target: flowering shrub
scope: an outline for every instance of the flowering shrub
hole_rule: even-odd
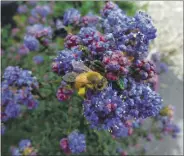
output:
[[[3,73],[1,85],[1,95],[2,99],[1,108],[1,134],[4,142],[8,142],[3,144],[3,152],[7,155],[9,146],[19,143],[19,147],[12,146],[10,150],[12,155],[51,155],[78,154],[82,153],[90,155],[98,154],[109,155],[114,155],[119,154],[123,155],[132,154],[128,150],[132,142],[138,147],[138,138],[146,139],[144,141],[152,141],[155,136],[159,134],[159,139],[166,134],[176,137],[179,132],[178,126],[173,123],[173,111],[172,107],[164,106],[162,98],[157,91],[158,87],[158,76],[165,67],[157,55],[153,55],[152,59],[148,59],[148,50],[150,42],[156,38],[156,30],[150,16],[141,11],[132,16],[128,16],[118,5],[112,2],[103,3],[104,5],[99,14],[89,13],[85,14],[80,10],[69,7],[64,11],[59,12],[59,16],[54,16],[59,3],[55,2],[46,3],[37,5],[35,2],[28,2],[18,7],[18,14],[14,17],[17,22],[23,16],[25,23],[17,23],[20,28],[11,32],[11,36],[16,45],[10,48],[3,42],[4,50],[0,50],[3,52],[2,57],[9,58],[10,62],[3,62]],[[143,129],[144,123],[148,118],[157,123],[155,131]],[[17,135],[11,140],[5,139],[10,135],[16,130]],[[146,149],[144,146],[143,149],[135,152],[145,154]],[[20,140],[24,137],[31,140]],[[17,44],[17,38],[22,41]],[[87,7],[88,2],[84,2]],[[29,26],[24,24],[29,22]],[[79,1],[76,5],[80,5]]]
[[[136,120],[140,118],[143,119],[149,117],[157,116],[162,106],[162,99],[157,93],[150,88],[149,83],[145,81],[153,77],[156,73],[154,65],[148,61],[142,60],[145,59],[148,53],[148,41],[155,38],[155,34],[156,30],[153,25],[150,17],[145,13],[139,12],[133,17],[128,17],[118,6],[111,2],[107,2],[102,12],[102,19],[100,24],[105,28],[108,23],[110,31],[105,29],[104,30],[105,34],[101,34],[95,27],[82,27],[78,34],[73,35],[69,34],[66,38],[66,50],[61,51],[59,55],[54,60],[53,71],[58,73],[60,75],[65,75],[64,81],[69,83],[70,87],[77,90],[79,95],[81,95],[84,99],[83,107],[84,111],[84,115],[93,128],[101,129],[105,129],[115,136],[128,136],[128,128],[125,124],[127,120]],[[65,12],[64,21],[75,19],[74,25],[80,25],[80,17],[78,11],[70,9]],[[76,71],[75,61],[80,62],[83,69],[83,71]],[[113,40],[107,40],[105,36],[108,36],[110,33]],[[72,83],[69,80],[72,75],[74,77]],[[118,32],[114,29],[114,27],[118,27]],[[126,37],[124,39],[120,39],[123,35]],[[83,50],[82,46],[87,49]],[[106,12],[108,7],[108,15]],[[90,70],[96,71],[92,73]],[[60,96],[57,97],[61,100]],[[147,47],[142,49],[141,47]],[[89,95],[88,92],[92,92]],[[115,45],[111,47],[114,43]],[[75,84],[73,88],[73,83]]]

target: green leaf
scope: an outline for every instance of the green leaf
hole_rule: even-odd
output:
[[[117,84],[122,91],[124,88],[124,83],[122,78],[119,78],[119,81],[118,79]]]

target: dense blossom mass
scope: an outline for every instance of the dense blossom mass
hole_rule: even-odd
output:
[[[71,153],[76,154],[83,152],[86,150],[86,144],[85,137],[82,133],[81,135],[78,131],[73,131],[73,132],[69,134],[67,138],[64,138],[60,140],[60,146],[63,151],[67,154]]]
[[[16,67],[10,66],[6,68],[3,75],[3,80],[1,86],[1,92],[2,90],[1,97],[1,109],[2,107],[1,118],[2,122],[5,122],[12,118],[15,118],[20,116],[22,112],[22,106],[25,106],[26,108],[31,110],[36,108],[38,104],[38,102],[34,96],[31,91],[38,88],[38,83],[36,77],[33,77],[31,71],[25,70],[22,69],[17,66]]]
[[[92,128],[103,129],[108,130],[113,136],[118,137],[127,136],[132,134],[132,129],[125,123],[129,120],[135,120],[156,116],[162,107],[162,99],[151,87],[148,82],[156,75],[156,70],[153,63],[145,60],[148,55],[148,48],[150,41],[156,37],[156,30],[153,24],[150,16],[143,12],[138,12],[132,17],[127,16],[117,5],[111,2],[107,2],[101,12],[102,17],[98,17],[93,15],[87,15],[82,17],[79,11],[75,9],[70,9],[65,12],[63,21],[65,26],[72,24],[81,28],[78,34],[69,34],[65,39],[65,49],[60,52],[53,62],[52,66],[52,70],[56,73],[63,76],[65,82],[72,87],[73,81],[76,84],[74,88],[78,91],[78,94],[84,96],[83,110],[84,108],[84,115]],[[67,100],[70,96],[71,92],[67,92],[67,88],[63,87],[57,91],[57,97],[59,101]],[[73,60],[83,64],[83,70],[78,71],[74,70],[78,67],[72,65]],[[89,72],[90,70],[95,71],[102,75],[102,79],[95,76]],[[99,26],[103,30],[104,34],[100,32]],[[68,79],[73,75],[72,81]]]
[[[121,134],[124,136],[128,135],[127,134],[125,129],[126,129],[121,120],[122,119],[123,120],[124,115],[124,111],[126,107],[126,103],[123,103],[122,99],[118,96],[117,97],[117,92],[111,89],[113,88],[109,87],[102,92],[95,94],[97,95],[92,96],[90,100],[85,100],[83,104],[84,108],[84,114],[86,118],[91,124],[92,127],[96,127],[99,129],[105,129],[111,131],[114,135],[116,134],[119,136],[122,130],[126,132]]]
[[[136,82],[130,78],[124,78],[125,89],[123,90],[121,95],[126,103],[127,103],[127,109],[125,110],[127,114],[136,118],[146,118],[150,116],[156,116],[159,112],[162,107],[160,104],[162,101],[161,97],[146,84]]]

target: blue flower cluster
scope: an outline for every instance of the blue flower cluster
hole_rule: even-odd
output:
[[[33,17],[38,18],[44,18],[48,16],[51,12],[51,8],[47,5],[39,6],[40,5],[36,6],[33,10],[32,8],[31,14]]]
[[[132,76],[138,81],[151,79],[152,78],[156,75],[155,66],[152,62],[148,61],[145,61],[135,60],[131,67],[132,71]]]
[[[25,155],[30,156],[36,156],[37,154],[37,150],[34,148],[33,147],[30,140],[28,139],[24,139],[19,142],[19,146],[18,147],[12,146],[11,145],[10,151],[12,156],[21,156]]]
[[[44,23],[48,21],[47,17],[53,13],[52,6],[52,4],[39,5],[35,5],[38,3],[36,2],[31,2],[27,1],[27,2],[23,4],[25,5],[20,5],[17,10],[17,13],[20,14],[25,14],[25,12],[28,16],[29,14],[28,20],[27,22],[32,25],[33,24],[40,23]]]
[[[106,44],[105,40],[104,35],[101,34],[96,28],[92,27],[82,27],[80,30],[79,34],[77,35],[79,36],[81,41],[84,46],[87,46],[87,48],[90,52],[90,55],[94,56],[92,57],[98,56],[102,56],[108,48],[109,46],[110,45]],[[89,56],[88,57],[89,59]]]
[[[68,49],[60,51],[58,55],[54,60],[52,68],[53,71],[59,74],[70,72],[71,72],[73,68],[72,65],[72,60],[78,61],[82,60],[81,59],[82,50],[81,52],[79,49],[75,47],[76,48],[72,48],[71,50]]]
[[[81,24],[80,25],[84,27],[96,27],[99,22],[100,18],[100,17],[95,15],[91,13],[88,13],[88,14],[82,17],[81,18],[80,22]]]
[[[81,16],[80,12],[77,10],[73,8],[66,10],[63,17],[63,24],[66,26],[73,24],[74,26],[87,27],[96,27],[100,19],[101,18],[91,13],[86,14],[88,15],[82,16]]]
[[[179,126],[175,124],[172,119],[174,118],[167,116],[158,116],[155,118],[158,122],[158,127],[164,135],[169,134],[174,138],[175,138],[177,137],[179,132],[181,131],[179,127],[177,127]]]
[[[81,40],[84,45],[88,45],[92,43],[93,41],[94,40],[99,41],[97,31],[96,29],[89,27],[82,27],[80,30],[79,34],[78,34],[81,39]]]
[[[35,64],[39,64],[43,63],[44,59],[43,56],[39,55],[37,55],[33,57],[33,60]]]
[[[27,55],[30,51],[24,44],[20,46],[18,50],[18,54],[23,55]]]
[[[86,148],[86,144],[85,135],[80,133],[76,130],[74,131],[73,132],[69,134],[67,138],[62,138],[60,141],[60,147],[64,152],[66,154],[71,154],[69,153],[78,154],[82,152],[85,152]]]
[[[119,96],[118,96],[116,91],[112,90],[112,89],[110,86],[103,91],[92,96],[90,100],[85,100],[83,104],[84,112],[84,114],[86,118],[90,123],[92,128],[103,129],[109,130],[113,135],[118,136],[126,136],[128,135],[128,131],[126,127],[124,126],[123,122],[124,114],[126,109],[126,105]]]
[[[47,27],[41,24],[35,24],[31,26],[28,26],[27,28],[27,32],[26,30],[27,35],[29,35],[33,36],[37,38],[46,37],[51,38],[52,36],[52,31],[51,27]]]
[[[42,5],[44,6],[38,5],[31,9],[30,10],[31,17],[30,15],[27,22],[32,26],[28,26],[27,29],[26,33],[24,37],[24,46],[31,51],[38,51],[41,46],[46,47],[50,44],[52,37],[52,32],[53,34],[51,27],[44,26],[47,20],[46,21],[47,16],[51,14],[52,13],[52,9],[51,6],[47,5]],[[27,5],[23,5],[18,9],[18,13],[25,12],[25,6],[27,6]],[[24,47],[20,52],[22,54],[26,54],[25,49]],[[29,3],[27,4],[30,5]],[[30,9],[30,6],[29,7]],[[40,24],[41,23],[43,24]]]
[[[77,154],[85,151],[86,150],[86,146],[85,135],[78,133],[80,132],[74,131],[66,138],[68,138],[69,150],[70,148],[71,152]]]
[[[73,25],[78,24],[79,20],[81,15],[79,11],[73,8],[69,9],[64,13],[63,21],[63,24],[67,26],[67,25],[71,24],[75,24]]]
[[[24,45],[31,51],[37,51],[39,48],[39,42],[35,37],[31,36],[25,36],[24,39]]]
[[[32,72],[28,70],[24,70],[20,68],[17,66],[13,67],[15,66],[8,66],[5,70],[3,76],[4,84],[6,81],[7,85],[16,85],[20,87],[23,86],[27,86],[33,88],[38,88],[38,83],[36,77],[34,77],[32,76]]]
[[[32,26],[28,26],[27,28],[27,32],[24,38],[24,44],[30,51],[34,51],[39,50],[40,44],[43,46],[48,46],[49,42],[50,43],[52,36],[52,31],[51,27],[44,27],[44,26],[40,24],[36,24]]]
[[[126,114],[135,118],[136,119],[142,118],[146,118],[152,116],[154,116],[158,115],[159,112],[162,107],[162,98],[156,92],[151,89],[149,85],[141,83],[136,82],[131,78],[124,78],[124,89],[121,93],[121,96],[123,100],[127,105],[126,110],[125,109]]]
[[[27,139],[23,140],[22,139],[19,143],[19,146],[20,150],[24,150],[25,148],[30,146],[31,145],[31,141]]]
[[[19,14],[23,14],[27,12],[28,10],[27,5],[20,5],[17,10],[17,11]]]
[[[116,41],[117,46],[116,48],[125,52],[127,52],[128,55],[133,56],[136,58],[143,59],[148,56],[148,52],[149,40],[154,39],[156,36],[156,30],[154,26],[153,25],[151,18],[145,13],[140,11],[133,17],[129,17],[116,5],[111,2],[107,2],[102,12],[102,16],[104,17],[103,22],[103,24],[102,24],[106,34],[107,34],[109,33],[113,35]]]
[[[37,107],[38,103],[38,102],[35,98],[31,92],[33,88],[38,88],[38,83],[35,77],[32,77],[32,76],[31,72],[27,70],[23,70],[18,67],[17,67],[10,66],[5,69],[3,77],[3,81],[1,87],[1,95],[2,99],[1,104],[2,111],[1,112],[1,118],[2,122],[6,122],[8,120],[12,118],[15,118],[21,115],[22,110],[21,109],[21,105],[23,105],[27,107],[27,109],[34,109]]]

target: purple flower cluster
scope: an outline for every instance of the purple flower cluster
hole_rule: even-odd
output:
[[[82,45],[87,46],[88,50],[89,48],[90,54],[94,57],[100,57],[97,59],[100,59],[108,48],[108,43],[107,45],[105,39],[104,35],[103,35],[98,31],[94,28],[92,27],[82,27],[80,30],[79,34],[77,35],[80,37],[81,43]]]
[[[80,40],[79,36],[70,34],[69,33],[65,39],[65,47],[69,49],[76,46],[80,44],[81,41]]]
[[[2,122],[3,121],[5,120],[5,121],[11,118],[15,118],[18,117],[19,113],[20,115],[20,105],[16,104],[12,101],[12,103],[9,103],[6,107],[4,113],[2,112],[5,117],[6,118],[2,118]]]
[[[38,103],[38,102],[34,97],[32,94],[30,89],[29,88],[26,88],[18,90],[17,91],[15,95],[15,100],[18,102],[16,103],[23,104],[26,106],[27,106],[28,109],[35,109],[37,107]]]
[[[23,14],[27,12],[28,10],[27,5],[20,5],[17,10],[17,11],[19,14]]]
[[[119,7],[117,7],[119,6],[112,2],[107,2],[104,7],[102,11],[101,10],[102,17],[106,17],[113,11],[117,11],[115,10],[121,11]]]
[[[111,133],[118,137],[122,135],[123,136],[127,136],[124,134],[128,134],[128,129],[122,124],[126,121],[131,118],[134,119],[146,118],[152,116],[156,116],[159,112],[161,108],[161,104],[162,100],[158,94],[153,91],[149,88],[149,86],[142,84],[138,84],[134,81],[125,79],[125,89],[122,91],[120,96],[117,95],[117,92],[112,90],[112,88],[108,88],[105,90],[93,96],[92,96],[90,100],[89,99],[85,100],[83,104],[84,108],[84,114],[86,118],[90,123],[93,128],[95,127],[99,129],[103,128],[104,129],[111,130]],[[124,130],[124,133],[120,131]],[[121,127],[122,128],[117,128],[117,127]]]
[[[124,89],[121,93],[121,96],[123,100],[127,105],[126,110],[125,109],[126,114],[131,116],[136,119],[143,118],[143,119],[151,116],[155,116],[158,115],[159,112],[162,107],[162,98],[146,84],[140,83],[135,82],[133,79],[129,78],[124,78]]]
[[[128,58],[123,55],[124,54],[119,51],[115,52],[113,52],[109,57],[108,55],[103,57],[103,63],[105,64],[105,68],[107,71],[107,78],[110,80],[117,80],[119,75],[120,76],[127,75],[127,74],[129,70],[130,62]],[[109,78],[109,73],[111,73],[111,75]]]
[[[70,9],[65,12],[64,23],[73,23],[68,21],[71,19],[78,19],[78,25],[82,26],[78,34],[74,35],[70,34],[66,37],[65,42],[65,47],[68,48],[77,47],[75,46],[81,45],[85,46],[90,53],[86,56],[86,60],[90,60],[97,59],[102,61],[104,57],[105,58],[107,53],[109,52],[113,53],[117,51],[123,51],[124,54],[132,56],[134,59],[143,59],[147,57],[148,51],[149,40],[154,38],[154,34],[157,32],[153,25],[150,17],[146,14],[142,12],[138,12],[134,17],[129,17],[115,4],[111,2],[107,2],[104,8],[101,13],[103,18],[96,23],[102,23],[105,33],[104,35],[99,32],[95,27],[90,26],[91,22],[85,22],[88,24],[80,25],[80,21],[83,21],[83,19],[87,19],[94,16],[90,14],[80,18],[79,12],[75,9]],[[121,67],[122,72],[127,74],[128,70],[127,68],[129,65],[125,63],[121,65],[114,62],[116,61],[111,61],[110,66],[108,63],[107,68],[116,68],[117,71]],[[112,72],[107,72],[106,77],[113,80],[117,80],[117,76]],[[147,73],[144,72],[143,75],[148,79]],[[130,62],[127,57],[126,62]],[[86,20],[89,21],[91,20]]]
[[[37,38],[40,38],[44,36],[51,38],[52,36],[52,31],[51,27],[45,27],[44,25],[40,24],[34,24],[36,25],[28,26],[27,29],[27,34],[33,36]]]
[[[132,75],[135,79],[139,81],[142,80],[146,80],[150,79],[154,77],[156,73],[154,64],[149,61],[145,62],[145,61],[136,60],[132,65],[131,67],[132,69]]]
[[[69,147],[72,153],[80,153],[85,151],[86,150],[86,146],[85,135],[81,134],[76,131],[73,131],[68,137]]]
[[[22,139],[19,143],[19,149],[22,150],[23,150],[27,147],[31,146],[31,141],[27,139],[23,140]]]
[[[37,18],[30,16],[28,19],[28,23],[31,25],[38,23],[39,23],[39,20]]]
[[[93,28],[89,27],[82,27],[80,30],[79,34],[78,34],[81,39],[81,42],[85,45],[90,45],[94,40],[99,41],[98,36],[97,30]]]
[[[56,95],[58,100],[60,101],[64,101],[69,99],[73,93],[73,89],[72,91],[71,89],[66,87],[66,86],[61,85],[58,90]]]
[[[60,146],[63,151],[67,154],[71,153],[76,154],[78,154],[85,151],[86,150],[86,146],[85,135],[81,134],[77,131],[73,131],[73,132],[69,134],[67,138],[64,138],[60,140]]]
[[[27,108],[28,109],[35,109],[37,107],[38,103],[38,102],[31,93],[30,89],[26,87],[27,88],[19,89],[18,89],[10,87],[5,87],[3,82],[2,87],[2,91],[1,95],[2,97],[2,101],[1,106],[3,109],[1,113],[1,119],[4,123],[5,122],[9,119],[18,117],[21,113],[21,105],[25,105]]]
[[[5,70],[3,76],[4,82],[8,83],[7,84],[12,86],[13,85],[19,86],[19,87],[23,86],[27,86],[33,88],[38,88],[38,83],[36,77],[34,77],[32,76],[32,72],[28,70],[24,70],[20,68],[17,66],[13,67],[15,66],[8,66]]]
[[[156,34],[156,30],[153,25],[151,18],[145,13],[140,11],[133,17],[129,17],[115,4],[111,2],[107,2],[102,12],[102,16],[104,17],[103,22],[103,24],[102,24],[106,34],[111,33],[115,39],[117,47],[116,45],[117,50],[121,50],[125,52],[129,55],[139,59],[143,59],[148,56],[148,52],[149,40],[153,39],[156,37],[155,32]]]
[[[26,139],[23,140],[22,139],[19,143],[19,146],[18,147],[12,146],[10,149],[11,155],[14,156],[21,156],[25,155],[30,156],[36,156],[37,154],[37,152],[35,148],[33,148],[33,147],[30,140]]]
[[[44,26],[40,24],[36,24],[32,26],[28,26],[27,28],[27,32],[24,38],[24,45],[31,51],[35,51],[39,49],[40,43],[43,46],[48,46],[48,45],[51,41],[52,35],[52,31],[51,27],[44,27]]]
[[[51,14],[52,11],[49,5],[42,5],[44,6],[37,5],[36,7],[31,10],[31,15],[28,19],[28,23],[32,25],[27,27],[27,33],[25,34],[24,41],[24,45],[31,51],[35,51],[39,50],[40,44],[43,46],[49,46],[47,45],[51,42],[52,36],[52,31],[51,27],[46,27],[41,24],[37,24],[41,22],[44,23],[45,20],[46,22],[46,17],[50,14]]]
[[[151,59],[155,65],[157,67],[155,68],[157,73],[159,74],[163,72],[167,72],[168,70],[168,65],[165,63],[161,61],[161,57],[159,53],[157,52],[158,53],[153,53],[151,57]]]
[[[28,15],[28,20],[27,22],[32,25],[32,24],[41,23],[39,22],[44,23],[47,21],[47,17],[51,14],[53,13],[52,8],[52,6],[50,4],[46,5],[36,5],[37,3],[36,1],[33,1],[25,3],[24,4],[19,6],[17,10],[17,11],[19,14],[23,14],[27,13],[29,16]]]
[[[126,126],[125,125],[120,119],[121,118],[116,117],[118,118],[112,118],[109,120],[107,120],[106,126],[109,130],[110,127],[110,131],[109,131],[112,135],[113,136],[116,138],[117,136],[117,138],[122,137],[127,137],[129,135],[129,131],[130,129]]]
[[[79,23],[80,17],[81,15],[79,11],[73,8],[70,9],[67,9],[69,10],[65,11],[64,15],[63,20],[64,25],[67,25],[65,26],[72,24],[77,25]]]
[[[100,17],[95,15],[91,13],[86,14],[88,15],[82,16],[81,16],[80,12],[77,10],[73,8],[66,10],[64,14],[63,20],[63,24],[66,26],[73,24],[74,26],[87,27],[95,27],[99,24],[100,18]]]
[[[38,83],[35,77],[32,77],[32,76],[31,72],[27,70],[23,70],[18,67],[17,67],[10,66],[5,69],[3,77],[3,81],[1,87],[1,95],[2,99],[1,104],[2,111],[1,112],[1,118],[2,122],[5,122],[9,120],[9,119],[16,118],[21,115],[22,111],[21,106],[23,105],[27,107],[27,109],[34,109],[37,107],[38,103],[38,102],[32,94],[31,91],[34,88],[38,88]]]
[[[159,127],[161,131],[164,135],[168,134],[172,136],[174,138],[176,138],[179,132],[180,132],[180,128],[174,123],[172,119],[174,119],[169,117],[170,116],[158,116],[156,119],[160,122],[159,125]]]
[[[72,65],[72,60],[79,61],[82,59],[80,58],[82,53],[83,52],[78,49],[79,48],[74,47],[76,48],[72,48],[71,50],[68,49],[60,51],[58,55],[54,60],[53,64],[52,65],[52,70],[57,73],[60,74],[64,73],[71,72],[73,68]]]
[[[43,56],[39,55],[36,56],[35,57],[34,55],[33,60],[35,64],[39,64],[43,63],[44,59]]]
[[[113,88],[109,87],[104,90],[104,91],[92,96],[90,100],[88,99],[84,101],[83,106],[84,110],[84,114],[86,118],[90,123],[92,128],[103,129],[109,130],[113,135],[118,136],[126,136],[128,135],[128,131],[126,127],[124,126],[123,121],[124,113],[126,108],[126,104],[124,103],[123,103],[122,99],[118,96],[116,91],[112,90],[112,89]]]
[[[27,55],[30,51],[24,44],[20,46],[18,50],[18,54],[23,55]]]
[[[51,15],[52,10],[51,9],[48,5],[39,6],[38,4],[33,10],[32,8],[31,14],[33,17],[38,18],[44,18],[48,16],[50,13]]]
[[[88,14],[82,17],[81,18],[80,22],[81,24],[80,25],[84,27],[97,27],[95,26],[99,23],[100,17],[97,16],[92,14],[93,13],[88,13]]]
[[[36,38],[32,36],[27,36],[27,34],[24,38],[24,45],[31,51],[37,51],[39,48],[39,42]]]

